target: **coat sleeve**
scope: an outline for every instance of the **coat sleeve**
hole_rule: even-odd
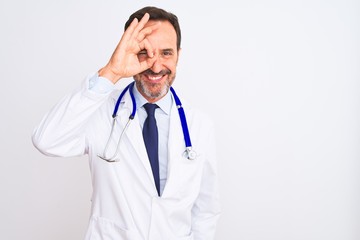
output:
[[[200,190],[200,192],[192,210],[192,231],[194,236],[194,240],[209,240],[214,239],[215,235],[215,231],[218,219],[220,215],[221,210],[219,194],[218,183],[218,174],[216,158],[215,133],[214,135],[213,127],[210,127],[207,132],[209,133],[207,139],[204,139],[204,141],[210,141],[206,148],[205,159]]]
[[[87,147],[86,130],[91,117],[108,98],[111,93],[101,94],[89,90],[89,80],[92,76],[89,75],[79,89],[66,96],[49,111],[43,118],[39,125],[34,130],[32,136],[32,140],[35,147],[44,154],[50,156],[57,156],[66,157],[83,155],[87,153]]]

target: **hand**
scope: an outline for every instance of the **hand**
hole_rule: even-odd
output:
[[[158,24],[155,24],[145,27],[145,25],[149,20],[150,17],[148,13],[146,13],[139,22],[138,19],[135,18],[124,33],[119,43],[113,53],[109,61],[106,66],[99,70],[99,75],[106,78],[110,80],[115,84],[119,79],[133,76],[149,68],[154,64],[155,60],[152,46],[149,42],[146,37],[154,31],[158,26]],[[145,60],[139,61],[137,54],[142,50],[146,50],[149,57]]]

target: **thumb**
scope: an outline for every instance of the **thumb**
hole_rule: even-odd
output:
[[[141,72],[146,70],[152,67],[154,64],[156,60],[156,58],[154,57],[150,58],[150,57],[148,58],[144,61],[140,62],[140,64]]]

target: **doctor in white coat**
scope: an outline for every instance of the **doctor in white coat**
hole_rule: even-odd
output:
[[[171,13],[155,7],[145,7],[132,14],[125,25],[125,31],[109,62],[95,74],[90,74],[79,88],[65,97],[47,113],[33,134],[33,143],[38,150],[49,156],[73,156],[88,155],[93,187],[91,214],[85,240],[209,240],[214,239],[216,225],[220,212],[218,188],[214,130],[212,120],[183,103],[193,150],[197,153],[195,159],[190,160],[184,155],[185,145],[181,119],[178,113],[178,108],[169,89],[175,78],[180,49],[181,35],[177,17]],[[158,129],[159,167],[160,189],[156,189],[154,177],[144,141],[142,131],[147,114],[143,107],[144,103],[156,103],[158,107],[155,112]],[[120,93],[113,87],[117,81],[133,76],[135,84],[132,90],[126,91],[119,106],[113,132],[110,137],[113,120],[111,115]],[[133,109],[133,104],[130,91],[133,95],[136,103],[136,114],[127,127],[129,116]],[[106,161],[100,157],[111,158],[111,162]]]

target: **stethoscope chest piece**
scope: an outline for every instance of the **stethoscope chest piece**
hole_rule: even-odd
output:
[[[194,150],[193,151],[191,147],[187,147],[185,151],[184,150],[184,155],[183,155],[186,159],[191,160],[195,160],[197,156],[197,154]]]

